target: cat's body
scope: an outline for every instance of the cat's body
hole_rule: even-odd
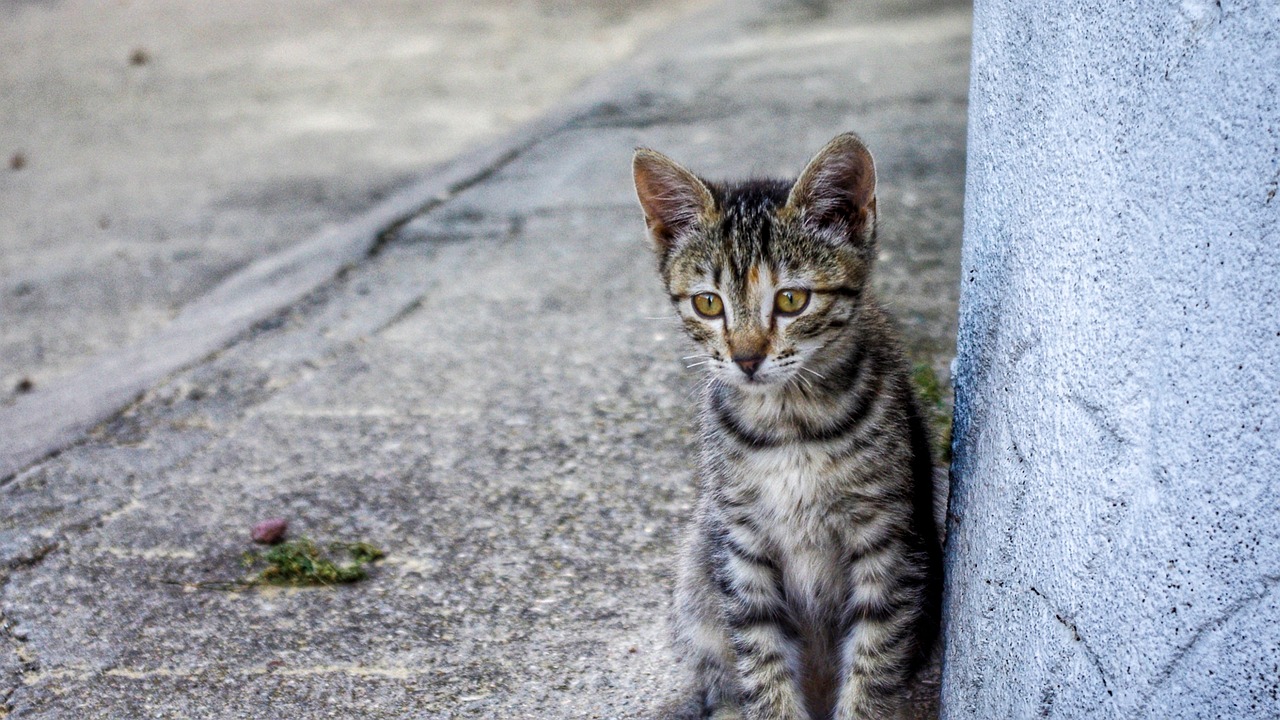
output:
[[[935,528],[929,440],[908,380],[904,359],[885,315],[867,291],[867,277],[874,254],[875,180],[870,155],[853,135],[843,135],[818,154],[795,184],[763,181],[731,185],[706,184],[656,152],[637,152],[636,183],[667,286],[690,336],[704,346],[711,371],[703,393],[699,497],[680,561],[673,620],[678,649],[691,673],[689,696],[675,714],[696,718],[737,711],[754,719],[881,718],[894,711],[913,673],[927,660],[936,635],[941,583],[940,550]]]

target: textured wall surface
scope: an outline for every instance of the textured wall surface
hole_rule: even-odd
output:
[[[978,0],[975,15],[965,238],[957,380],[956,455],[950,525],[943,718],[1280,718],[1280,284],[1280,3],[1273,1]]]

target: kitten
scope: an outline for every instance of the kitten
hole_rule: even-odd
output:
[[[675,641],[691,674],[691,696],[669,712],[675,717],[731,717],[740,713],[750,720],[828,718],[847,720],[891,717],[914,674],[928,659],[937,635],[941,588],[941,550],[934,521],[930,441],[908,378],[906,363],[885,313],[872,296],[867,280],[876,252],[876,177],[872,156],[855,134],[839,135],[817,154],[794,184],[767,180],[717,184],[705,182],[660,153],[639,148],[633,162],[636,189],[670,297],[688,335],[705,349],[707,376],[702,397],[700,483],[695,513],[681,555],[674,606]]]

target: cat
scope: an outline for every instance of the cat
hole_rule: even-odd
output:
[[[933,518],[934,489],[929,434],[916,400],[899,342],[867,282],[876,253],[876,175],[873,157],[857,136],[849,132],[832,139],[794,181],[706,182],[655,150],[637,149],[632,161],[636,190],[666,289],[686,333],[704,351],[698,499],[680,555],[673,606],[675,644],[690,678],[687,692],[663,712],[669,718],[744,717],[749,720],[860,719],[893,717],[915,672],[929,660],[938,632],[942,576],[941,548]]]

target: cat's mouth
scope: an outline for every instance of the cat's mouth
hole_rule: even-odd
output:
[[[744,363],[735,357],[733,362],[721,365],[719,369],[721,377],[732,384],[747,390],[759,392],[769,392],[792,386],[799,387],[808,387],[823,376],[816,371],[807,369],[802,363],[802,359],[793,353],[787,353],[781,358],[772,356],[753,358]]]
[[[730,374],[732,382],[740,387],[756,391],[764,391],[779,386],[783,378],[775,371],[755,372],[749,373],[736,367]]]

